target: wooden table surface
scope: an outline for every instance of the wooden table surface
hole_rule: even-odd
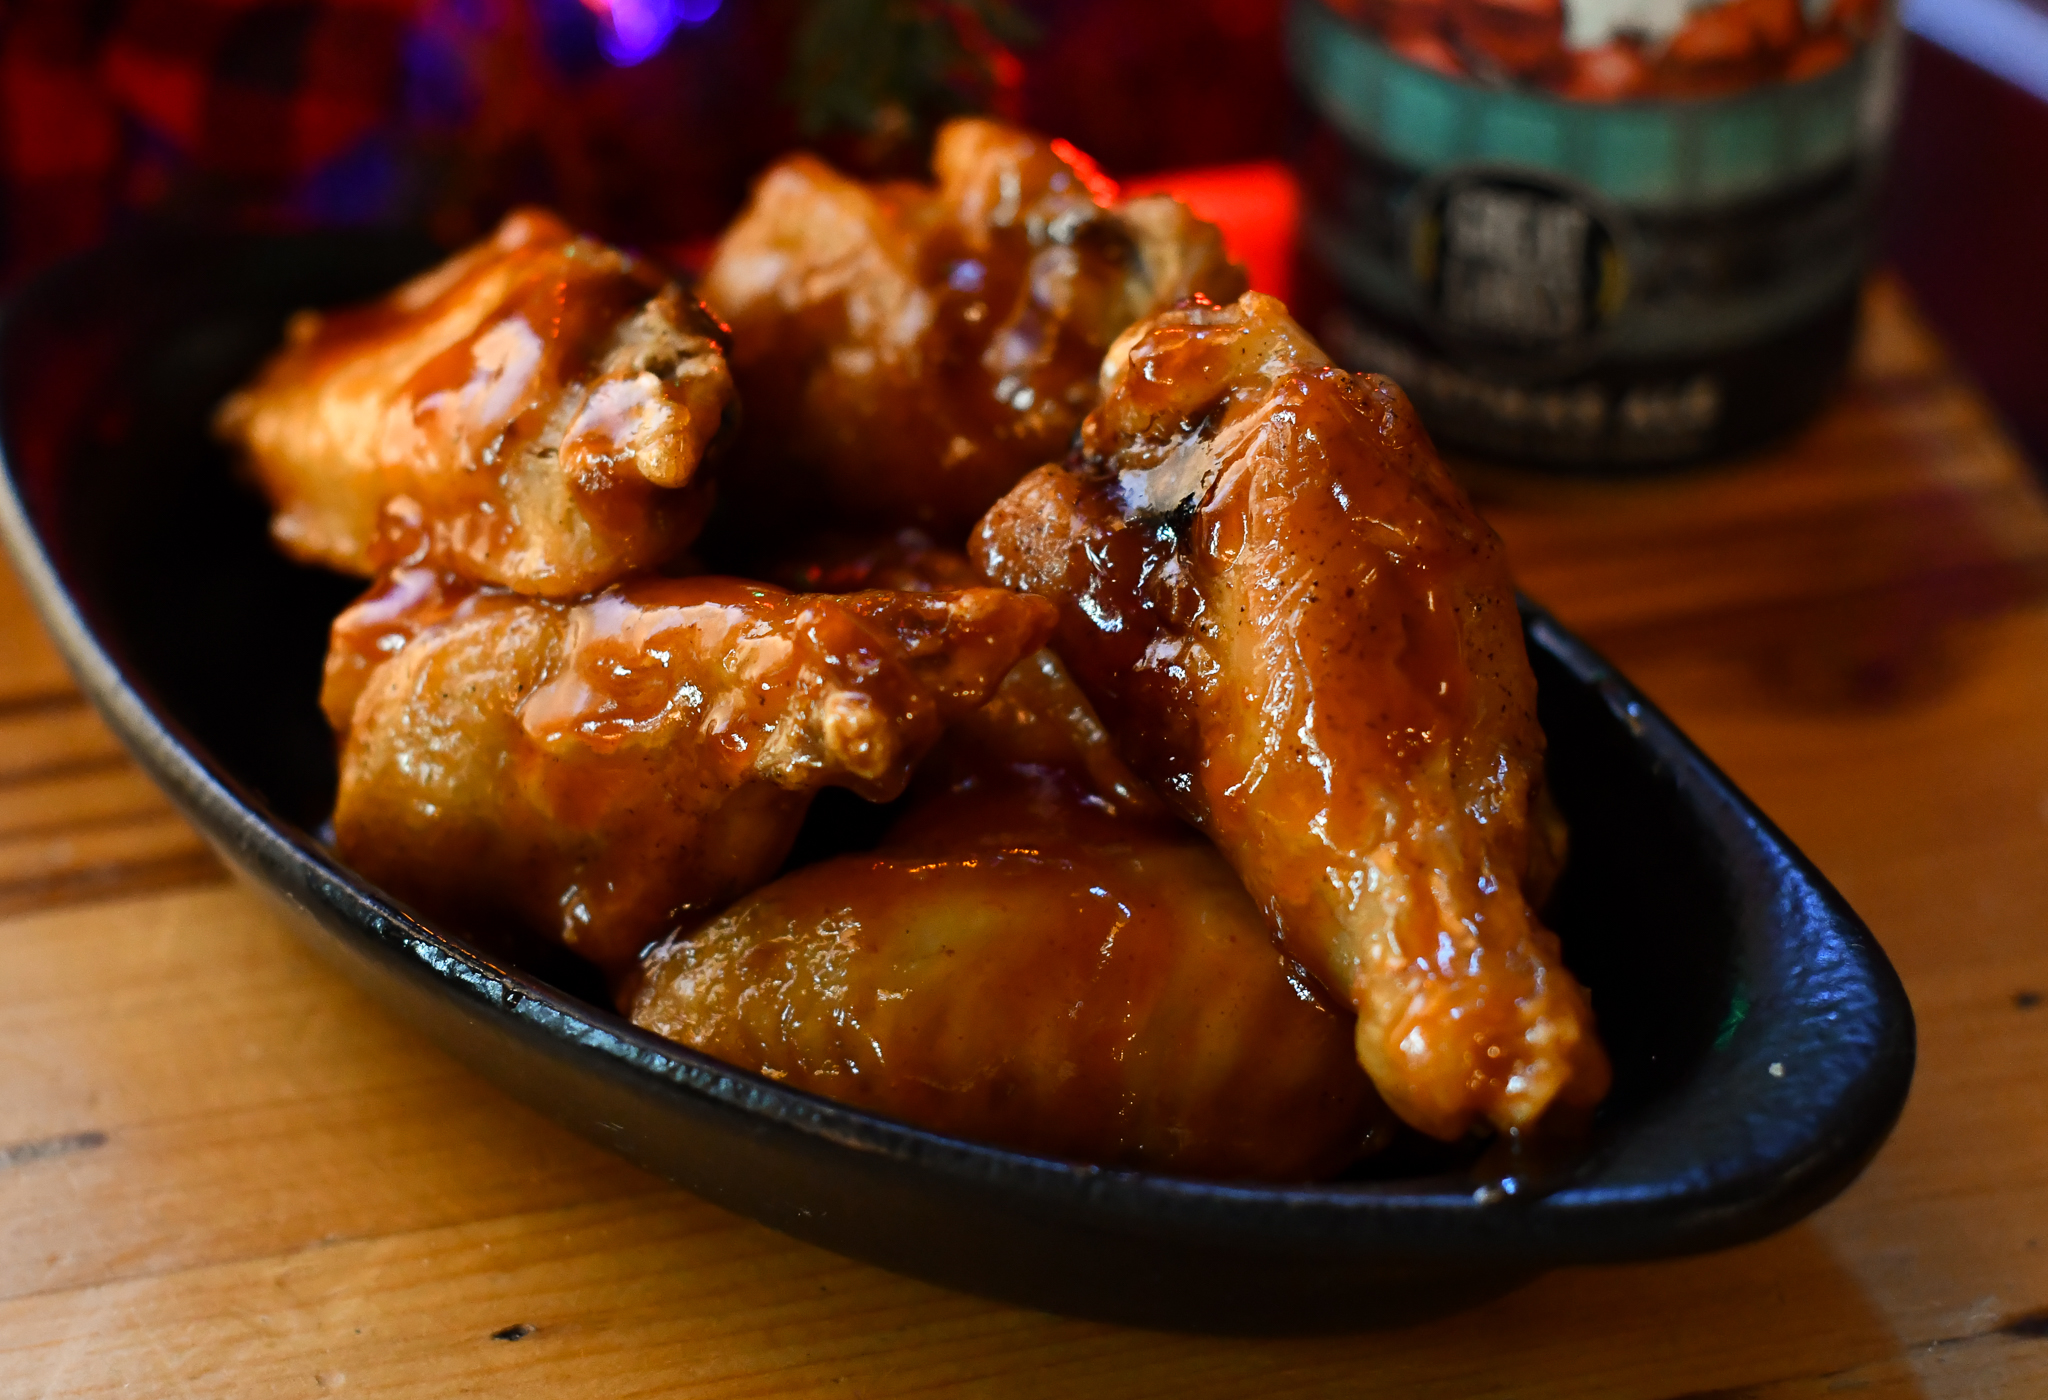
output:
[[[384,1017],[320,965],[216,863],[85,707],[11,584],[0,601],[0,1395],[552,1397],[874,1395],[1598,1397],[1776,1400],[1815,1396],[2048,1396],[2048,507],[2017,456],[1887,282],[1877,283],[1854,380],[1825,418],[1785,449],[1727,470],[1630,487],[1477,480],[1526,587],[1624,667],[1790,832],[1862,912],[1900,969],[1920,1018],[1921,1070],[1898,1132],[1858,1184],[1808,1222],[1753,1247],[1665,1265],[1560,1272],[1473,1313],[1397,1332],[1305,1341],[1218,1340],[1137,1332],[1028,1313],[877,1272],[732,1217],[622,1163],[514,1104]]]

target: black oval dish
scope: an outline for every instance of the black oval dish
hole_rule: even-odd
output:
[[[1511,1288],[1552,1266],[1673,1256],[1749,1241],[1793,1222],[1837,1194],[1871,1157],[1900,1112],[1914,1064],[1913,1018],[1897,978],[1863,925],[1815,869],[1632,687],[1539,610],[1526,617],[1557,797],[1574,825],[1573,863],[1552,910],[1573,967],[1592,989],[1618,1081],[1583,1145],[1560,1164],[1409,1159],[1410,1175],[1287,1188],[1218,1184],[1073,1166],[925,1134],[782,1087],[636,1030],[563,971],[484,957],[356,877],[311,837],[332,798],[332,746],[315,704],[326,625],[357,585],[289,565],[268,547],[261,506],[237,487],[205,428],[210,409],[272,346],[292,308],[367,297],[424,263],[432,250],[396,238],[335,235],[237,240],[165,238],[119,245],[62,267],[17,298],[0,321],[0,528],[45,623],[107,721],[230,863],[288,912],[296,929],[388,1007],[517,1097],[710,1200],[823,1246],[942,1283],[1058,1312],[1178,1329],[1270,1332],[1368,1328],[1444,1311]]]

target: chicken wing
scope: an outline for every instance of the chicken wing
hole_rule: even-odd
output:
[[[1503,1129],[1531,1126],[1553,1103],[1592,1104],[1610,1080],[1586,996],[1531,907],[1530,886],[1556,869],[1561,831],[1541,796],[1544,739],[1535,717],[1535,691],[1501,545],[1443,470],[1403,394],[1386,379],[1338,371],[1274,299],[1252,293],[1230,306],[1195,304],[1133,326],[1104,361],[1102,403],[1087,419],[1074,462],[1036,471],[988,513],[971,548],[986,578],[1053,598],[1062,609],[1055,641],[1134,767],[1223,850],[1297,959],[1357,1011],[1356,1052],[1390,1106],[1417,1129],[1451,1140],[1482,1118]]]
[[[216,415],[217,432],[237,447],[275,508],[272,535],[294,558],[368,576],[395,566],[423,562],[474,580],[555,598],[587,593],[664,559],[692,541],[710,504],[710,481],[698,468],[736,412],[735,392],[716,324],[696,301],[641,260],[572,233],[551,215],[528,211],[509,216],[493,237],[363,309],[295,317],[284,349]]]
[[[986,587],[918,594],[872,591],[828,598],[724,578],[640,579],[570,605],[466,586],[418,569],[398,572],[335,622],[323,704],[345,733],[334,827],[339,853],[365,875],[434,914],[479,924],[508,917],[616,972],[688,913],[728,900],[767,879],[786,856],[814,791],[835,784],[877,801],[896,797],[947,719],[980,706],[1019,658],[1040,648],[1054,621],[1050,603]]]
[[[1260,912],[1212,845],[1170,817],[1149,820],[1089,799],[1087,773],[1059,764],[1061,713],[1030,714],[1034,681],[953,728],[945,741],[953,783],[919,800],[876,852],[812,864],[751,895],[691,937],[678,934],[651,949],[630,1013],[637,1024],[792,1085],[933,1130],[1034,1153],[1212,1177],[1297,1180],[1330,1174],[1389,1134],[1392,1122],[1351,1052],[1351,1016],[1324,1003],[1301,970],[1275,948]],[[1027,662],[1011,677],[1044,675]]]
[[[922,525],[950,535],[963,531],[1028,469],[1062,452],[1094,398],[1096,371],[1106,347],[1131,321],[1197,293],[1228,299],[1245,285],[1214,229],[1165,196],[1103,204],[1090,192],[1090,180],[1109,194],[1078,153],[1072,165],[1036,136],[988,121],[965,119],[942,129],[934,153],[935,186],[858,184],[809,156],[794,156],[770,170],[719,245],[702,286],[706,300],[732,327],[734,369],[747,399],[778,408],[751,421],[750,440],[729,478],[733,490],[784,511],[791,500],[808,500],[872,526]]]

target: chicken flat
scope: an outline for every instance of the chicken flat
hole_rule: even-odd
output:
[[[747,400],[775,408],[755,415],[732,488],[782,515],[797,501],[875,526],[923,525],[947,536],[964,530],[1026,470],[1063,452],[1091,403],[1102,353],[1124,326],[1195,293],[1229,299],[1245,286],[1214,229],[1165,196],[1118,202],[1078,154],[1071,163],[1035,135],[971,118],[950,123],[940,132],[934,155],[935,186],[856,183],[809,156],[791,156],[762,177],[749,206],[720,242],[702,287],[708,303],[732,326],[734,368]]]
[[[339,851],[357,870],[433,914],[477,925],[508,917],[615,972],[630,966],[642,947],[684,918],[759,885],[783,862],[815,790],[836,784],[878,801],[897,796],[947,720],[983,704],[1018,659],[1040,648],[1054,621],[1048,602],[986,587],[917,594],[870,591],[829,598],[724,578],[642,579],[568,605],[466,586],[420,569],[397,572],[335,622],[323,702],[344,737],[334,828]]]
[[[285,348],[216,415],[217,432],[237,447],[275,508],[272,535],[292,557],[365,576],[416,562],[543,597],[578,596],[660,562],[694,539],[711,502],[704,457],[737,408],[718,326],[682,288],[636,258],[571,232],[546,213],[524,212],[509,216],[493,237],[365,308],[295,318]]]
[[[922,795],[877,851],[808,865],[748,897],[692,936],[676,935],[651,949],[630,1013],[638,1024],[780,1081],[941,1132],[1042,1154],[1203,1176],[1289,1180],[1328,1175],[1387,1137],[1392,1123],[1352,1053],[1351,1016],[1324,1003],[1305,974],[1274,947],[1263,917],[1213,846],[1173,818],[1109,757],[1087,759],[1103,742],[1086,703],[1045,650],[1010,674],[996,700],[956,724],[919,779]]]
[[[1504,1129],[1529,1127],[1555,1103],[1596,1103],[1610,1080],[1587,1000],[1531,906],[1559,865],[1562,832],[1542,794],[1543,736],[1535,716],[1535,688],[1500,542],[1444,472],[1404,396],[1388,380],[1338,371],[1275,300],[1252,293],[1231,306],[1196,304],[1133,326],[1104,361],[1101,405],[1088,417],[1074,461],[1029,475],[978,526],[971,551],[987,579],[1056,599],[1062,612],[1055,642],[1133,766],[1221,848],[1281,935],[1284,947],[1357,1012],[1356,1053],[1391,1107],[1417,1129],[1451,1140],[1482,1119]]]

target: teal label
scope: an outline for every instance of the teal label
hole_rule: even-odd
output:
[[[1578,181],[1629,207],[1681,210],[1745,201],[1802,183],[1846,162],[1879,156],[1886,145],[1896,107],[1901,37],[1891,22],[1847,61],[1814,79],[1766,84],[1736,96],[1609,103],[1578,102],[1519,87],[1491,86],[1430,71],[1398,57],[1373,35],[1341,18],[1318,0],[1297,0],[1290,14],[1288,34],[1291,66],[1307,99],[1341,132],[1391,160],[1425,171],[1458,164],[1508,164]]]

